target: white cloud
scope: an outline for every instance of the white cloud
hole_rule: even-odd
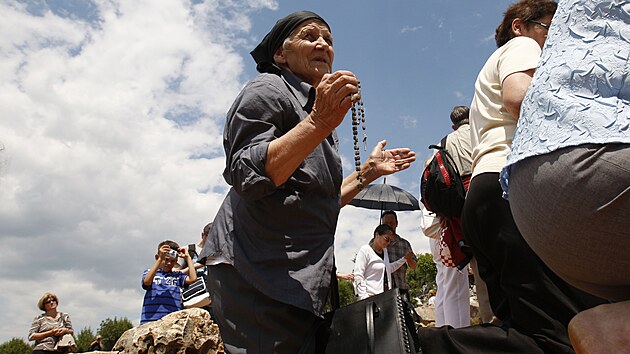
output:
[[[453,94],[455,97],[457,101],[459,101],[466,102],[471,100],[470,96],[460,91],[457,91],[457,90],[453,92]],[[467,102],[465,105],[469,105]]]
[[[0,343],[15,337],[26,338],[32,319],[40,312],[35,305],[44,292],[54,292],[60,297],[60,310],[69,313],[76,331],[89,326],[95,331],[104,318],[125,317],[138,324],[143,294],[140,285],[141,272],[152,264],[158,242],[170,237],[183,244],[197,241],[202,227],[213,218],[228,188],[221,175],[224,165],[221,134],[225,113],[244,82],[244,60],[235,50],[240,46],[251,46],[251,17],[261,8],[278,9],[277,1],[263,0],[224,1],[120,0],[96,0],[89,17],[46,8],[35,13],[24,4],[0,2],[0,33],[0,55],[0,250],[0,280],[5,290],[0,297],[6,308],[0,328]],[[369,238],[378,223],[379,212],[348,206],[340,214],[336,246],[339,269],[350,273],[354,254]],[[416,252],[428,252],[428,241],[418,232],[419,213],[400,212],[399,233],[411,242]],[[388,176],[387,182],[395,185],[400,182],[397,176]]]
[[[417,117],[416,117],[409,115],[404,115],[399,118],[402,121],[404,129],[405,128],[416,128],[417,124]]]
[[[480,42],[482,43],[491,42],[495,43],[495,34],[491,34],[485,37],[481,38]]]
[[[60,295],[60,310],[70,313],[76,330],[89,326],[95,331],[106,317],[127,317],[137,324],[142,298],[140,275],[152,263],[157,243],[169,237],[183,243],[196,242],[202,227],[212,218],[228,188],[222,180],[223,158],[221,132],[225,113],[243,83],[243,61],[234,48],[248,42],[251,10],[278,7],[275,1],[244,1],[191,3],[187,1],[147,0],[141,1],[101,1],[96,4],[98,21],[90,23],[78,16],[62,16],[46,7],[35,13],[22,4],[0,4],[2,18],[0,44],[0,142],[5,149],[0,151],[0,248],[7,250],[0,259],[0,279],[7,290],[1,296],[8,308],[0,328],[0,343],[14,337],[26,337],[32,318],[39,312],[35,303],[44,292],[51,291]]]
[[[418,26],[412,26],[406,25],[401,29],[401,33],[404,33],[415,32],[423,28],[424,27],[420,25]]]

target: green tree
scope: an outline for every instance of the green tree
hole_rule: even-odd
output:
[[[75,340],[77,347],[77,352],[82,353],[87,351],[90,345],[95,339],[95,335],[90,327],[85,327],[75,336]]]
[[[355,296],[353,286],[351,281],[339,279],[339,290],[340,306],[345,306],[355,302],[359,299]]]
[[[30,354],[34,348],[26,342],[21,338],[16,337],[4,343],[0,344],[0,354]]]
[[[99,330],[96,332],[102,336],[102,341],[105,351],[111,351],[111,350],[117,341],[122,335],[126,331],[134,327],[132,324],[126,317],[119,319],[115,317],[113,320],[109,318],[106,319],[101,322]]]
[[[417,254],[417,266],[415,270],[408,269],[407,276],[411,299],[414,306],[418,305],[415,299],[416,297],[425,298],[429,290],[436,287],[435,279],[437,272],[436,266],[430,253],[423,254]]]

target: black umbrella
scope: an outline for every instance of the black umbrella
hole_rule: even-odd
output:
[[[361,190],[349,203],[351,205],[368,209],[401,211],[418,210],[420,209],[418,200],[410,193],[396,186],[386,184],[385,181],[381,184],[375,184],[369,185]]]

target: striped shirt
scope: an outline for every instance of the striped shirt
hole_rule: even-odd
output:
[[[72,324],[68,314],[59,312],[59,316],[56,320],[44,314],[39,315],[35,317],[30,328],[28,338],[32,340],[31,338],[34,334],[48,331],[60,327],[64,327],[72,330]],[[55,351],[55,346],[59,338],[54,336],[48,336],[48,337],[35,341],[35,346],[33,350]]]
[[[181,289],[184,285],[187,274],[179,272],[164,272],[159,268],[150,287],[144,286],[144,279],[148,273],[148,269],[143,273],[142,280],[142,286],[146,291],[143,302],[141,318],[141,324],[157,320],[168,314],[182,309],[181,293]]]

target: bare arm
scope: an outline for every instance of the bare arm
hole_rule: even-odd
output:
[[[51,336],[52,336],[56,335],[54,333],[55,329],[53,329],[43,332],[33,333],[29,338],[29,340],[35,341],[39,341]]]
[[[33,333],[29,336],[29,340],[35,341],[39,341],[52,336],[59,337],[65,334],[73,334],[74,332],[72,328],[71,323],[66,323],[64,320],[64,326],[56,326],[56,327],[46,331]]]
[[[313,150],[342,122],[345,115],[352,104],[351,97],[358,92],[357,84],[358,82],[354,74],[348,71],[338,71],[332,74],[326,74],[316,88],[316,96],[314,106],[310,114],[287,133],[269,143],[266,157],[265,172],[277,187],[286,182],[296,169]]]
[[[202,268],[206,265],[199,263],[197,263],[195,261],[194,266],[195,270]],[[188,273],[188,266],[187,266],[184,268],[178,270],[183,273]]]
[[[158,257],[147,273],[143,281],[144,286],[149,287],[153,282],[153,280],[157,272],[169,251],[170,247],[167,245],[163,245],[158,252]]]
[[[414,255],[412,251],[409,251],[405,254],[404,259],[405,259],[408,266],[412,269],[416,269],[417,265],[417,263],[415,259],[414,260]]]
[[[521,104],[532,80],[534,69],[531,69],[523,72],[518,72],[508,75],[504,80],[502,86],[502,92],[503,104],[506,110],[518,118],[520,113]]]
[[[384,150],[386,144],[386,140],[382,140],[376,144],[366,162],[361,165],[362,185],[366,186],[381,176],[392,174],[409,168],[411,163],[416,160],[415,153],[407,148],[399,148]],[[359,193],[357,176],[357,172],[355,171],[344,179],[341,188],[341,206],[345,206]]]
[[[339,279],[347,280],[349,281],[353,281],[354,279],[354,274],[352,273],[347,274],[345,273],[336,273],[336,277]]]

